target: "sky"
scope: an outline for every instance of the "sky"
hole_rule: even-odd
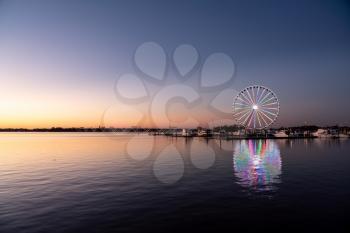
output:
[[[135,50],[145,42],[154,42],[162,46],[169,61],[178,45],[190,44],[199,52],[198,71],[208,56],[214,53],[224,53],[233,60],[235,69],[233,82],[214,90],[214,95],[226,88],[237,90],[257,84],[271,88],[279,98],[281,109],[275,126],[290,126],[306,124],[333,125],[350,125],[350,3],[346,1],[182,1],[89,1],[0,0],[0,127],[97,127],[108,120],[107,126],[133,126],[129,120],[135,118],[131,110],[124,110],[124,106],[143,110],[149,114],[153,99],[148,99],[143,106],[131,102],[121,101],[115,87],[117,81],[123,74],[132,73],[143,76],[135,65]],[[184,120],[190,115],[208,116],[190,108],[179,100],[166,110],[168,117],[177,122]],[[118,88],[119,92],[134,93],[134,83]],[[153,92],[158,93],[170,83],[162,81]],[[110,108],[115,115],[105,117]],[[218,75],[225,70],[219,63]],[[201,72],[192,72],[195,80]],[[215,118],[210,115],[202,121],[208,121]],[[207,91],[198,93],[208,98]],[[172,71],[165,76],[176,76]],[[222,106],[228,109],[227,103],[223,101]],[[142,79],[142,83],[148,82],[147,77]],[[175,84],[185,83],[179,79]],[[231,96],[227,102],[233,104]],[[150,61],[150,66],[158,67]]]

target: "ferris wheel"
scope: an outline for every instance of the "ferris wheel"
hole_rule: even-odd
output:
[[[280,107],[279,102],[277,97],[271,90],[267,88],[262,86],[254,85],[241,90],[234,100],[233,107],[233,115],[238,124],[242,125],[247,129],[261,129],[266,128],[275,122],[278,116]]]

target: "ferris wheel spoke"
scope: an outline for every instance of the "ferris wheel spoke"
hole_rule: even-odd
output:
[[[273,105],[278,105],[278,102],[277,101],[275,102],[264,104],[260,105],[263,107]]]
[[[251,123],[251,125],[254,127],[252,128],[256,128],[256,112],[255,110],[252,116]]]
[[[255,90],[254,86],[252,89],[252,98],[254,102],[255,103],[256,103]]]
[[[262,110],[260,112],[265,116],[269,118],[269,120],[274,121],[275,118],[276,120],[277,114]]]
[[[249,127],[248,120],[250,117],[250,115],[246,117],[241,124],[245,126],[245,127]]]
[[[273,94],[269,93],[267,93],[267,94],[263,96],[261,100],[259,101],[259,105],[260,104],[264,103],[264,100],[268,98],[271,98],[269,97]]]
[[[265,126],[269,124],[265,121],[265,120],[263,116],[261,116],[261,118],[265,124]],[[259,117],[261,113],[258,111],[258,112]]]
[[[274,97],[270,95],[269,96],[265,96],[260,102],[259,105],[263,105],[267,103],[270,103],[268,102],[274,99]]]
[[[266,99],[263,101],[261,101],[261,104],[267,104],[271,101],[277,101],[277,98],[274,96],[270,96],[270,97]]]
[[[261,99],[264,95],[266,91],[266,89],[264,88],[261,93],[257,101],[257,103],[260,103]]]
[[[248,125],[249,127],[251,125],[253,118],[254,120],[255,111],[253,111],[250,117],[250,119]],[[253,124],[254,124],[254,123],[253,122]],[[254,127],[255,129],[255,126]]]
[[[240,104],[244,103],[242,104],[250,105],[250,102],[248,100],[244,99],[243,100],[243,96],[241,96],[238,98],[236,99],[242,103]]]
[[[252,98],[250,94],[249,90],[247,90],[248,95],[253,105],[254,103],[255,105],[255,103]]]
[[[249,98],[248,90],[245,90],[242,94],[243,97],[244,95],[244,98],[248,100],[249,104],[253,104],[252,100]]]
[[[260,92],[260,86],[258,86],[256,94],[255,103],[258,103],[258,99]]]
[[[277,112],[278,110],[278,108],[260,108],[266,111],[273,112]]]
[[[242,118],[251,113],[251,111],[247,111],[247,112],[240,116],[237,120],[240,121]]]
[[[251,109],[249,108],[237,108],[236,106],[235,111],[239,111],[237,112],[242,111],[248,111]]]
[[[235,113],[234,114],[234,115],[238,115],[244,113],[248,111],[250,111],[250,109],[236,109]]]
[[[247,116],[243,122],[243,124],[247,123],[247,122],[251,117],[253,112],[252,110],[248,116]],[[248,123],[248,125],[249,125],[249,124]]]
[[[249,104],[247,105],[249,105],[253,104],[245,94],[243,91],[240,96],[241,99],[247,103]]]
[[[237,111],[235,110],[240,111],[245,110],[249,110],[252,108],[248,107],[235,107],[234,110]]]
[[[236,105],[245,106],[251,106],[245,103],[243,103],[237,102],[239,103],[235,103]]]
[[[235,103],[234,106],[237,105],[239,106],[237,107],[250,108],[251,108],[251,105],[248,105],[244,103]]]
[[[249,101],[245,100],[241,101],[238,103],[246,105],[247,106],[251,106],[252,105]]]
[[[278,102],[277,104],[276,104],[269,106],[261,106],[260,105],[261,109],[268,110],[276,110],[276,112],[279,108]]]
[[[254,119],[253,124],[254,122],[254,128],[256,128],[257,118],[257,113],[258,112],[254,111]]]
[[[257,110],[256,115],[258,122],[260,128],[262,125],[260,119],[259,113]]]
[[[240,111],[248,111],[252,109],[249,107],[241,107],[243,108],[239,107],[235,107],[235,110]]]
[[[252,112],[251,110],[250,112],[248,112],[241,117],[240,116],[239,121],[243,122],[241,123],[244,124],[245,124],[247,120],[250,116]]]
[[[251,123],[255,121],[254,120],[255,111],[253,111],[250,117],[248,122],[248,126],[253,126],[254,129],[253,123]]]
[[[268,118],[263,115],[262,114],[262,119],[265,119],[266,122],[265,127],[269,126],[272,122],[272,121],[268,119]]]
[[[234,114],[234,116],[239,117],[237,116],[242,116],[242,114],[244,114],[250,111],[251,110],[243,110],[241,111],[240,111]]]
[[[268,103],[276,98],[274,97],[273,95],[270,99],[266,100],[263,102],[261,102],[262,105]]]
[[[262,111],[271,115],[275,117],[277,116],[277,111],[276,109],[276,113],[274,112],[269,111],[264,109],[259,109]]]
[[[262,111],[260,111],[260,113],[272,122],[273,122],[273,119],[268,116]]]
[[[245,98],[242,94],[241,92],[236,98],[236,100],[237,100],[248,103],[249,104],[250,103],[247,98]]]

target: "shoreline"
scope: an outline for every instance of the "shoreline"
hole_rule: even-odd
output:
[[[230,140],[250,140],[283,139],[350,139],[350,137],[346,136],[332,135],[324,137],[319,137],[310,135],[300,136],[290,136],[276,137],[272,135],[264,136],[244,135],[240,136],[224,135],[182,135],[180,134],[176,135],[159,133],[151,132],[146,132],[124,131],[0,131],[0,135],[3,134],[25,134],[30,135],[30,134],[34,135],[47,134],[92,134],[109,137],[113,136],[128,135],[140,135],[157,136],[161,136],[175,138],[203,138],[207,139]]]

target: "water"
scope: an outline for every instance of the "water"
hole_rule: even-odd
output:
[[[200,138],[191,139],[141,135],[136,137],[126,134],[117,135],[65,133],[39,133],[35,134],[23,133],[1,133],[0,141],[0,232],[166,232],[196,230],[206,231],[224,229],[232,231],[263,230],[314,230],[318,228],[334,230],[349,229],[348,221],[350,202],[350,152],[350,140],[302,140],[255,140],[229,141],[207,140]]]

